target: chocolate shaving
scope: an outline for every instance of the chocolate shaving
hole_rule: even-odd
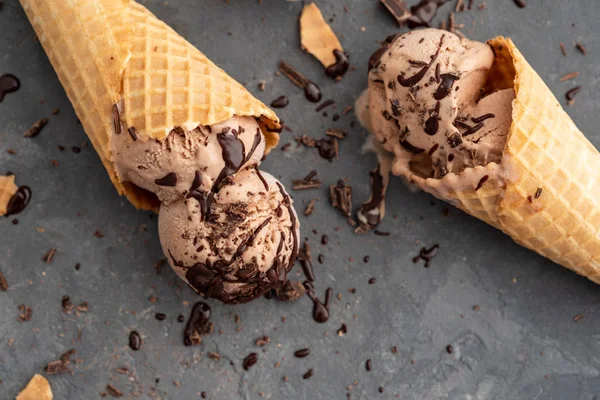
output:
[[[540,187],[538,187],[535,193],[534,198],[537,199],[540,197],[543,191],[544,190]]]
[[[49,250],[48,251],[41,260],[48,264],[52,263],[53,258],[56,252],[56,248],[53,248]]]
[[[560,48],[563,55],[564,56],[566,57],[567,55],[566,49],[564,44],[562,41],[560,44]]]
[[[576,49],[584,55],[584,56],[587,55],[587,51],[583,44],[582,44],[579,42],[578,41],[575,45]]]
[[[110,396],[117,398],[123,396],[123,393],[111,384],[107,384],[106,386],[106,390]]]
[[[403,0],[380,0],[381,2],[396,20],[399,26],[402,26],[412,15],[410,11]]]
[[[24,304],[17,305],[20,312],[18,319],[19,322],[23,322],[30,321],[32,316],[32,309]]]
[[[118,105],[114,104],[112,109],[113,115],[114,129],[116,134],[121,134],[121,126],[120,115],[118,109]]]
[[[330,200],[333,207],[338,209],[342,211],[343,215],[347,217],[351,217],[352,203],[352,186],[346,185],[344,181],[341,179],[337,181],[337,185],[330,185]]]
[[[133,141],[137,141],[137,132],[135,128],[136,127],[130,127],[129,129],[128,127],[128,132],[130,135]]]
[[[295,190],[300,190],[317,188],[321,186],[322,181],[316,178],[317,172],[313,169],[308,175],[301,179],[293,180],[293,184],[292,189]]]
[[[301,282],[297,281],[286,281],[285,283],[279,286],[274,289],[275,297],[280,301],[294,301],[300,298],[305,295],[306,291],[305,287]]]
[[[478,183],[475,189],[475,191],[477,191],[482,188],[483,185],[488,181],[489,177],[490,176],[486,175],[482,177]]]
[[[524,0],[514,0],[514,3],[520,8],[525,8],[526,6],[526,4]]]
[[[313,214],[316,201],[318,200],[316,199],[312,199],[308,204],[305,209],[304,214],[305,216],[309,216]]]
[[[581,86],[577,86],[573,88],[566,92],[565,96],[568,101],[568,104],[571,105],[574,103],[574,99],[577,94],[581,91]]]
[[[68,366],[71,362],[70,357],[76,353],[76,349],[71,349],[61,355],[59,359],[51,362],[46,365],[45,370],[49,375],[68,372],[72,372]]]
[[[31,138],[33,138],[37,136],[46,125],[49,121],[48,118],[42,118],[34,123],[24,134],[24,137]]]
[[[346,136],[348,132],[344,130],[340,129],[331,128],[326,130],[326,135],[337,138],[338,139],[344,139]]]
[[[573,72],[568,74],[567,74],[561,77],[560,80],[562,82],[570,80],[575,78],[579,76],[579,72]]]

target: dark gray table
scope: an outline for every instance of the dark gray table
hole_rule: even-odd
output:
[[[326,188],[293,193],[298,211],[313,197],[319,197],[314,216],[301,218],[303,233],[311,242],[314,255],[325,254],[325,264],[315,263],[318,294],[330,286],[336,291],[329,323],[318,325],[312,319],[310,299],[286,303],[262,299],[235,308],[211,302],[216,330],[200,347],[183,347],[179,313],[186,315],[197,298],[166,266],[158,275],[152,265],[162,258],[155,218],[134,208],[117,195],[91,145],[75,155],[69,148],[89,143],[19,4],[9,0],[0,13],[0,74],[10,72],[20,76],[23,88],[0,103],[0,169],[16,172],[19,182],[33,188],[33,201],[14,226],[9,219],[0,220],[0,268],[11,286],[7,293],[0,292],[0,398],[12,399],[35,373],[68,349],[76,348],[74,373],[49,376],[56,399],[96,399],[110,382],[129,398],[197,399],[204,390],[210,399],[345,399],[348,392],[352,399],[596,399],[600,389],[599,287],[513,243],[509,237],[453,208],[444,216],[446,205],[422,193],[412,194],[396,179],[389,190],[388,217],[380,228],[391,236],[355,236],[343,217],[329,206]],[[366,87],[366,61],[384,37],[397,29],[395,22],[375,0],[318,1],[357,68],[336,85],[326,77],[320,64],[299,49],[297,19],[303,3],[279,0],[250,1],[151,0],[146,5],[267,103],[285,93],[291,104],[278,113],[294,131],[283,133],[281,143],[294,142],[290,152],[274,151],[263,166],[288,184],[315,168],[327,185],[344,176],[353,185],[356,205],[368,196],[368,170],[375,165],[375,156],[359,154],[366,135],[351,113],[336,122],[320,114],[286,78],[275,76],[278,61],[283,57],[321,85],[326,98],[335,98],[338,113]],[[600,67],[599,2],[592,1],[530,0],[527,9],[518,9],[510,0],[487,0],[487,8],[456,15],[464,33],[481,41],[501,33],[511,37],[564,104],[565,90],[581,83],[583,89],[568,112],[596,146],[600,145],[598,126],[600,104],[596,91]],[[321,136],[329,126],[349,129],[349,137],[341,143],[341,159],[330,164],[311,149],[295,148],[294,135]],[[429,270],[411,262],[421,246],[440,243],[440,251]],[[61,297],[68,294],[74,303],[89,302],[89,311],[80,315],[62,313]],[[36,139],[24,139],[22,133],[37,119],[50,116],[50,123]],[[134,328],[143,335],[144,345],[137,353],[128,348],[128,333]],[[17,323],[18,305],[24,303],[33,308],[32,321]],[[259,355],[258,364],[247,372],[240,366],[244,357],[255,350]],[[308,358],[295,359],[292,352],[306,346],[313,351]],[[559,77],[574,70],[582,73],[575,81],[560,82]],[[49,248],[57,248],[52,264],[40,260]],[[580,39],[589,51],[585,58],[572,47]],[[271,342],[260,349],[253,342],[265,334]],[[558,43],[565,42],[569,56],[562,57]],[[342,338],[336,332],[344,322],[349,330]],[[221,353],[219,362],[206,357],[210,351]],[[316,372],[309,381],[301,377],[311,367]],[[155,312],[167,313],[167,320],[156,321]],[[446,5],[437,17],[445,17],[453,5]],[[329,245],[320,245],[321,234],[329,235]],[[260,80],[267,81],[264,93],[256,89]],[[365,360],[372,359],[373,371],[365,371]],[[129,375],[114,371],[127,366]]]

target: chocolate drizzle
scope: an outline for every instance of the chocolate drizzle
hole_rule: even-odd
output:
[[[349,68],[349,63],[348,54],[342,51],[335,49],[333,53],[336,59],[336,62],[326,68],[326,75],[330,77],[335,79],[335,78],[343,76],[347,72]]]
[[[0,77],[0,102],[2,102],[6,94],[16,92],[20,87],[20,83],[19,79],[15,76],[11,74],[5,74]]]
[[[258,167],[258,165],[255,165],[255,171],[257,175],[263,184],[265,188],[265,190],[269,191],[269,186],[266,180],[262,174]]]
[[[415,85],[424,78],[430,68],[434,63],[437,59],[440,53],[443,43],[446,34],[443,34],[440,39],[440,44],[439,42],[438,48],[436,52],[432,57],[431,61],[425,66],[417,73],[409,78],[405,78],[401,75],[396,76],[399,83],[404,87],[411,87]]]
[[[307,294],[313,302],[313,316],[314,320],[318,323],[324,323],[328,321],[330,313],[329,312],[329,308],[331,301],[333,292],[332,288],[327,288],[325,296],[325,300],[323,303],[317,298],[315,293],[313,284],[307,281],[303,283],[307,290]]]
[[[495,116],[493,113],[489,113],[478,117],[471,118],[471,120],[475,123],[480,123],[486,120],[491,118],[495,118]]]
[[[27,186],[20,186],[17,191],[10,199],[7,205],[7,209],[5,217],[12,215],[17,214],[21,212],[26,208],[30,201],[32,193],[30,188]]]

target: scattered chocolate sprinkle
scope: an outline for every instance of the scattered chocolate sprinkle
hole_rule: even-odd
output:
[[[294,352],[294,356],[298,358],[303,358],[307,357],[310,353],[311,352],[309,348],[304,348]]]
[[[318,188],[322,185],[322,181],[316,178],[317,172],[313,169],[308,175],[301,179],[297,179],[292,181],[292,190],[301,190]]]
[[[475,189],[475,191],[477,191],[482,188],[483,185],[488,181],[489,177],[490,176],[486,175],[482,177],[478,183]]]
[[[104,235],[101,231],[97,230],[94,232],[94,236],[98,238],[103,238],[104,236]]]
[[[347,326],[344,322],[339,329],[337,331],[338,336],[343,337],[348,331]]]
[[[564,44],[562,41],[560,44],[560,48],[563,55],[564,56],[566,57],[567,55],[566,49]]]
[[[384,393],[384,387],[380,386],[378,389],[379,393]]]
[[[318,112],[320,112],[326,108],[330,106],[335,104],[335,102],[333,99],[329,99],[327,100],[326,100],[316,107],[315,111]]]
[[[391,348],[391,352],[394,354],[397,354],[398,352],[398,350],[396,346],[394,346]]]
[[[322,94],[320,90],[317,85],[304,76],[288,63],[282,60],[281,59],[279,66],[279,70],[289,79],[295,84],[300,87],[304,89],[305,95],[308,100],[315,103],[321,100]]]
[[[471,120],[475,123],[480,123],[486,120],[491,118],[495,118],[495,114],[491,113],[490,113],[477,117],[471,118]]]
[[[62,299],[61,300],[61,304],[63,312],[68,313],[70,313],[72,310],[74,306],[68,295],[63,295]]]
[[[107,393],[116,398],[124,396],[123,395],[123,393],[111,384],[107,384],[106,387],[106,389]]]
[[[346,185],[344,181],[341,179],[337,181],[337,185],[330,185],[330,200],[333,207],[341,210],[343,214],[347,217],[351,217],[352,203],[352,186]]]
[[[581,86],[577,86],[571,89],[566,92],[565,96],[569,103],[570,106],[572,103],[573,105],[575,96],[581,91]]]
[[[425,268],[428,268],[431,264],[432,259],[437,255],[439,249],[439,245],[435,244],[430,248],[428,249],[424,247],[421,248],[419,255],[413,258],[413,263],[417,263],[419,260],[423,260],[425,263]]]
[[[215,352],[208,352],[207,355],[210,358],[216,361],[219,361],[221,359],[221,355],[219,353]]]
[[[474,311],[480,311],[480,306],[476,305],[474,305],[473,308]]]
[[[380,0],[381,2],[396,20],[399,26],[402,26],[412,15],[410,11],[403,0]]]
[[[42,118],[34,123],[24,134],[24,137],[33,138],[37,136],[49,121],[48,118]]]
[[[372,361],[373,360],[370,359],[366,360],[365,367],[367,371],[371,371],[372,369]]]
[[[326,130],[326,135],[334,137],[338,139],[344,139],[346,136],[348,132],[344,130],[340,129],[331,128]]]
[[[578,41],[575,45],[576,49],[584,55],[587,55],[587,51],[584,45],[579,42]]]
[[[353,110],[353,107],[351,106],[346,106],[344,110],[342,111],[342,115],[344,116],[349,113],[349,112]]]
[[[573,319],[574,322],[577,323],[583,318],[584,318],[584,314],[580,314],[576,315]]]
[[[71,151],[72,149],[72,152],[77,154],[81,152],[81,148],[77,146],[72,146]]]
[[[285,96],[280,96],[271,102],[271,107],[276,108],[282,108],[286,107],[289,103],[289,99]]]
[[[372,285],[376,283],[376,279],[377,278],[373,277],[369,279],[368,282],[369,285]]]
[[[53,258],[56,252],[56,248],[51,248],[44,256],[41,260],[48,264],[52,263]]]
[[[256,345],[261,347],[264,346],[270,342],[270,338],[267,336],[263,336],[255,341],[255,343]]]
[[[214,326],[212,322],[210,322],[211,310],[209,305],[203,302],[196,302],[190,312],[190,316],[184,330],[184,345],[187,346],[202,344],[202,336],[213,332]],[[178,317],[178,321],[184,322],[180,320],[182,316]]]
[[[520,8],[525,8],[526,6],[525,0],[514,0],[514,3]]]
[[[304,215],[307,216],[309,216],[313,214],[316,201],[318,200],[316,199],[311,199],[304,211]]]
[[[243,366],[244,370],[248,370],[256,364],[258,360],[258,354],[256,353],[251,353],[243,359]]]
[[[132,350],[137,351],[141,348],[142,342],[141,336],[136,330],[130,332],[129,337],[129,346]]]
[[[305,374],[303,374],[302,378],[306,380],[306,379],[310,379],[313,375],[314,373],[313,369],[309,369]]]
[[[80,263],[76,263],[75,268],[75,270],[79,271],[81,267],[81,264]]]
[[[534,198],[537,199],[540,197],[543,191],[544,190],[540,187],[538,187],[535,193]]]
[[[20,312],[18,319],[19,322],[23,322],[30,321],[32,316],[32,309],[24,304],[17,305]]]
[[[382,236],[385,237],[390,235],[390,232],[387,232],[376,230],[375,229],[374,234],[378,236]]]
[[[323,254],[319,254],[317,260],[318,258],[318,262],[321,264],[323,264],[324,260],[324,256]]]
[[[162,321],[166,319],[167,318],[166,314],[162,313],[157,313],[156,312],[155,317],[158,321]]]
[[[179,314],[177,318],[177,320],[179,323],[183,323],[185,321],[185,317],[181,314]]]
[[[451,345],[447,345],[446,350],[448,354],[452,354],[454,351],[453,346]]]
[[[368,263],[370,261],[370,257],[367,255],[368,256],[364,256],[363,261],[364,263]]]
[[[570,80],[575,78],[579,76],[579,72],[573,72],[568,74],[567,74],[561,77],[560,80],[562,82]]]
[[[1,271],[0,273],[0,291],[6,292],[8,290],[9,286],[7,281],[5,277]]]
[[[324,234],[323,236],[322,234],[321,243],[323,245],[327,245],[328,243],[328,236]]]

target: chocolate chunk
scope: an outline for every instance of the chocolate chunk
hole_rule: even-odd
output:
[[[403,0],[380,0],[382,4],[383,4],[396,20],[399,26],[402,26],[412,15],[408,8]]]
[[[297,300],[306,294],[306,290],[301,282],[295,281],[286,281],[284,284],[279,286],[274,289],[277,300],[284,301],[293,301]]]
[[[243,359],[243,366],[244,370],[248,370],[256,364],[258,360],[258,354],[256,353],[251,353]]]
[[[310,355],[311,350],[307,348],[303,348],[294,352],[294,356],[298,358],[304,358]]]
[[[351,217],[352,203],[352,186],[346,185],[344,181],[340,179],[336,185],[330,185],[330,200],[333,207],[341,210],[343,214],[347,217]]]
[[[33,138],[37,136],[46,125],[49,122],[48,118],[42,118],[36,122],[24,133],[24,137]]]
[[[141,348],[142,342],[141,336],[136,330],[130,332],[129,339],[129,346],[132,350],[137,351]]]
[[[460,134],[458,133],[454,133],[454,134],[450,136],[447,140],[451,148],[454,148],[462,144],[462,139]]]
[[[31,320],[32,314],[32,309],[24,304],[19,304],[18,307],[20,313],[19,314],[18,321],[21,322],[26,322]]]

